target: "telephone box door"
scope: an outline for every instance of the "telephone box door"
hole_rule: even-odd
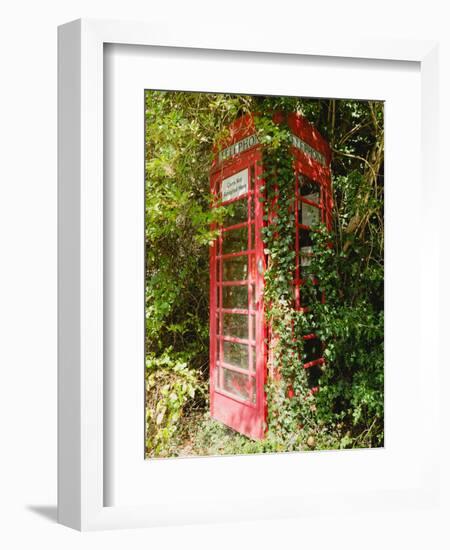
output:
[[[261,233],[263,215],[259,189],[262,184],[260,179],[259,150],[254,150],[241,155],[229,165],[212,174],[211,187],[216,204],[228,207],[223,223],[219,228],[219,235],[211,250],[210,269],[210,396],[212,417],[237,431],[254,439],[264,438],[266,412],[264,388],[265,378],[265,361],[263,287],[264,255]]]

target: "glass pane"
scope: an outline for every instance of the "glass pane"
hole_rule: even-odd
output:
[[[251,337],[254,341],[256,338],[256,324],[255,315],[251,315],[252,324],[252,328],[251,333],[252,331]]]
[[[239,373],[223,368],[223,389],[228,392],[239,397],[248,401],[252,388],[254,384],[254,379],[252,384],[252,378],[249,378],[246,374]]]
[[[308,340],[304,341],[303,360],[305,363],[318,359],[322,356],[322,346],[319,340],[315,338],[315,339]]]
[[[303,175],[299,175],[299,180],[300,192],[302,196],[306,196],[314,193],[320,196],[320,187],[318,183],[310,179]],[[309,200],[314,200],[313,198]]]
[[[312,241],[309,230],[301,229],[300,228],[299,233],[300,247],[310,246],[312,245]]]
[[[215,385],[218,389],[220,386],[220,367],[218,363],[215,368]]]
[[[247,196],[246,198],[233,202],[226,206],[227,212],[224,219],[223,227],[226,227],[240,223],[246,222],[248,218],[248,207]]]
[[[312,279],[313,277],[313,275],[309,266],[302,266],[301,268],[300,277],[303,281],[308,279]],[[304,303],[301,305],[305,305]]]
[[[216,281],[219,281],[220,275],[220,261],[222,260],[217,260],[216,263],[216,268],[215,272],[216,276]]]
[[[312,276],[311,269],[311,265],[312,253],[313,249],[312,246],[304,246],[300,248],[300,278],[305,279]]]
[[[298,209],[298,223],[309,226],[317,225],[320,221],[320,213],[321,213],[320,209],[316,207],[303,202],[299,200]],[[309,196],[312,197],[312,195]]]
[[[221,342],[219,338],[217,338],[216,341],[216,361],[219,361],[220,359],[220,344]]]
[[[320,201],[320,196],[319,192],[314,192],[316,193],[302,194],[302,197],[306,199],[319,205]]]
[[[213,195],[214,195],[214,205],[216,205],[218,201],[220,192],[220,185],[221,181],[220,179],[216,179],[214,182],[211,190]]]
[[[320,366],[314,366],[309,368],[308,367],[307,373],[308,383],[308,387],[310,388],[317,387],[320,381],[320,379],[322,372]]]
[[[246,339],[248,339],[248,314],[229,313],[231,314],[225,313],[223,315],[223,335],[228,336]]]
[[[244,369],[248,369],[248,348],[247,344],[241,344],[225,341],[223,341],[223,360],[224,362]]]
[[[251,346],[251,348],[253,351],[251,359],[251,367],[253,372],[257,371],[256,370],[256,348],[253,346]]]
[[[233,308],[248,309],[248,289],[247,284],[243,286],[224,286],[222,291],[223,293],[222,300],[223,298],[223,305],[222,307],[230,309]]]
[[[302,285],[300,288],[300,306],[301,308],[308,307],[311,305],[311,287],[309,286]]]
[[[248,273],[248,255],[243,255],[223,260],[223,272],[222,277],[224,281],[235,280],[246,280]]]
[[[302,273],[302,279],[308,281],[302,285],[300,289],[301,307],[312,306],[314,303],[321,302],[322,296],[322,292],[320,289],[319,285],[312,283],[313,276],[308,272],[308,268],[305,268]]]
[[[227,254],[235,252],[239,252],[248,249],[248,228],[249,227],[245,226],[241,228],[223,232],[222,237],[222,254]]]
[[[300,265],[303,266],[310,266],[311,262],[311,258],[312,256],[313,250],[312,246],[304,246],[300,248]]]

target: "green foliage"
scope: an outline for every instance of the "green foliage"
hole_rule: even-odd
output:
[[[146,219],[146,348],[147,364],[154,366],[147,369],[148,393],[156,391],[154,380],[169,386],[172,395],[172,386],[182,374],[195,373],[200,388],[208,378],[209,364],[209,244],[215,239],[215,232],[211,230],[211,223],[221,221],[225,213],[224,208],[210,209],[211,197],[209,187],[209,171],[213,153],[214,140],[224,135],[227,127],[239,114],[245,111],[250,100],[243,96],[239,98],[227,95],[146,91],[146,182],[145,197]],[[206,406],[204,391],[195,392],[195,398],[183,393],[178,400],[161,404],[153,399],[147,400],[147,417],[148,447],[153,457],[166,454],[171,438],[175,437],[178,417],[182,410],[191,411]],[[162,407],[165,411],[164,422],[156,423]],[[187,371],[176,368],[180,360],[188,365]]]
[[[264,295],[267,321],[272,333],[269,355],[272,374],[266,386],[268,409],[268,418],[269,438],[274,439],[278,450],[293,450],[300,448],[306,433],[311,433],[315,428],[314,413],[315,409],[314,396],[311,392],[307,372],[302,368],[301,359],[303,352],[303,335],[313,331],[310,317],[295,309],[292,298],[292,284],[295,262],[295,226],[294,203],[295,176],[292,168],[293,162],[290,144],[290,132],[287,126],[283,124],[277,125],[272,122],[272,106],[270,100],[266,100],[263,105],[267,110],[256,120],[260,139],[266,145],[263,154],[264,177],[266,199],[264,205],[266,218],[271,221],[263,230],[263,237],[269,261],[265,276],[265,284]],[[288,396],[291,390],[294,395]]]
[[[336,254],[335,249],[329,246],[333,236],[323,227],[313,236],[315,252],[312,268],[319,281],[320,289],[325,292],[326,300],[323,304],[317,298],[317,293],[311,293],[310,301],[316,301],[312,306],[316,332],[325,344],[326,365],[320,380],[320,390],[316,396],[316,414],[318,423],[338,430],[348,440],[351,434],[351,446],[378,446],[383,444],[384,402],[384,356],[383,352],[384,330],[384,320],[382,296],[383,284],[383,267],[377,262],[367,262],[367,256],[362,263],[359,254],[352,258],[351,252]]]
[[[174,450],[182,421],[182,417],[186,410],[188,404],[193,402],[196,398],[200,397],[204,399],[207,391],[206,385],[201,379],[197,371],[187,366],[190,358],[187,354],[174,354],[173,350],[170,348],[157,358],[153,353],[146,356],[146,420],[147,424],[146,443],[148,456],[169,456]]]
[[[147,91],[146,99],[146,350],[158,355],[170,346],[175,351],[191,351],[195,368],[204,369],[208,363],[209,267],[209,244],[215,239],[215,232],[211,230],[211,224],[224,216],[224,208],[210,209],[211,197],[209,189],[209,169],[211,164],[214,141],[241,112],[245,111],[248,100],[243,96],[238,98],[226,95]]]
[[[272,369],[282,376],[271,380],[266,388],[269,408],[269,432],[276,437],[287,450],[298,448],[301,430],[314,437],[315,444],[331,432],[339,447],[383,445],[384,436],[384,315],[383,292],[384,270],[383,255],[384,239],[383,216],[383,107],[381,103],[347,101],[298,101],[296,108],[309,116],[329,140],[334,151],[333,170],[334,205],[332,233],[320,226],[312,233],[315,253],[310,267],[327,299],[323,304],[310,279],[302,289],[312,307],[306,315],[295,310],[291,297],[290,283],[295,255],[293,251],[294,221],[292,210],[294,184],[287,129],[271,122],[271,114],[280,107],[280,98],[268,98],[263,101],[258,125],[262,141],[266,143],[264,155],[266,208],[275,202],[274,223],[264,230],[265,247],[269,257],[269,267],[265,276],[265,294],[267,315],[275,336],[272,340]],[[320,392],[313,396],[309,390],[311,384],[308,373],[301,367],[302,343],[301,335],[314,331],[323,342],[326,362],[320,381]],[[289,389],[293,390],[294,397],[288,397]]]

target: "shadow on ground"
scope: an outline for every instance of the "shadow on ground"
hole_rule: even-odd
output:
[[[57,506],[39,505],[30,505],[26,507],[30,511],[52,522],[57,522]]]

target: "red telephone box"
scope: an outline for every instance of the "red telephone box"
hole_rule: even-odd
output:
[[[267,349],[266,340],[269,335],[265,323],[263,302],[265,259],[261,230],[264,224],[261,186],[263,186],[262,146],[258,142],[253,117],[247,115],[236,120],[230,128],[230,138],[224,147],[215,155],[210,176],[211,191],[215,199],[213,205],[230,205],[230,211],[219,231],[219,235],[211,249],[210,260],[210,409],[212,417],[237,431],[254,439],[264,439],[267,412],[264,387],[267,375]],[[301,298],[302,277],[305,277],[313,250],[310,236],[311,226],[321,220],[330,228],[331,222],[331,199],[330,148],[326,142],[306,119],[298,114],[290,113],[286,119],[291,130],[295,177],[295,187],[292,191],[295,197],[296,235],[295,240],[297,258],[294,285],[295,308],[300,309],[306,307]],[[305,352],[308,356],[306,363],[299,360],[299,368],[308,368],[324,362],[316,335],[305,335]]]

